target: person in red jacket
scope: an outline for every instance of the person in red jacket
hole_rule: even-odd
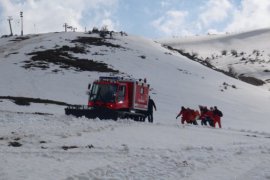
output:
[[[192,109],[188,108],[187,109],[187,123],[194,124],[194,125],[198,125],[196,119],[196,111]]]
[[[202,127],[204,124],[206,127],[207,123],[207,121],[209,125],[213,127],[213,109],[211,106],[210,110],[205,106],[199,106],[200,108],[201,113],[200,120],[201,118],[201,123]]]
[[[188,122],[188,116],[187,109],[183,106],[182,105],[181,110],[177,116],[176,115],[176,119],[180,116],[182,115],[181,122],[183,125],[185,121]]]
[[[191,124],[198,125],[196,119],[196,115],[197,117],[196,111],[192,110],[194,109],[186,108],[182,106],[181,109],[181,110],[177,116],[176,115],[176,119],[180,116],[182,115],[181,122],[183,125],[186,121],[186,123]]]
[[[154,108],[156,112],[157,109],[155,103],[151,97],[149,95],[148,109],[147,113],[148,119],[149,122],[152,123],[153,123],[153,110]]]
[[[221,118],[223,115],[221,111],[215,106],[213,112],[214,127],[216,127],[216,123],[218,123],[219,128],[221,128]]]

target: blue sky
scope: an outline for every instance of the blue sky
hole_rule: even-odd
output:
[[[7,20],[8,15],[13,17],[12,26],[14,33],[20,34],[20,21],[19,12],[24,11],[24,33],[40,33],[60,31],[64,30],[63,25],[65,22],[72,26],[77,28],[77,31],[84,31],[85,27],[89,30],[95,27],[99,28],[105,25],[111,30],[121,31],[122,30],[128,33],[153,38],[158,38],[176,36],[198,35],[210,33],[216,33],[237,32],[270,27],[270,10],[270,0],[64,0],[0,0],[0,35],[9,34],[9,28]]]

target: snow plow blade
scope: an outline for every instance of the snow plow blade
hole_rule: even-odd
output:
[[[68,115],[72,115],[76,117],[81,117],[85,116],[86,118],[93,119],[98,118],[102,120],[105,119],[110,119],[117,120],[118,116],[118,113],[109,109],[105,108],[89,108],[88,106],[74,105],[73,106],[69,106],[66,108],[65,109],[65,114]]]

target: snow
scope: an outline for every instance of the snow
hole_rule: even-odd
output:
[[[270,90],[269,80],[270,60],[270,44],[268,40],[270,36],[270,28],[267,29],[260,29],[252,31],[237,34],[215,35],[201,36],[164,39],[158,40],[163,44],[168,45],[176,49],[182,50],[191,54],[198,54],[198,57],[205,60],[208,59],[209,62],[216,67],[222,70],[228,71],[228,67],[232,67],[235,72],[239,75],[244,74],[245,76],[249,76],[257,78],[262,80],[267,83],[262,87],[265,89]],[[232,55],[231,51],[235,51],[237,54],[237,56]]]
[[[127,121],[103,121],[61,116],[53,116],[19,115],[11,113],[7,113],[1,116],[2,121],[1,132],[3,139],[1,142],[1,164],[0,173],[2,178],[7,179],[80,179],[79,177],[87,179],[176,179],[184,178],[189,179],[246,179],[252,176],[256,179],[266,179],[270,176],[269,165],[270,155],[269,141],[270,133],[251,132],[226,129],[217,129],[187,126],[168,125],[158,123],[152,124]],[[16,148],[7,146],[7,141],[11,141],[18,137],[23,146]],[[78,148],[63,150],[61,146],[77,146]],[[95,148],[88,148],[91,144]],[[43,140],[47,143],[39,143]]]
[[[183,179],[270,179],[270,124],[269,120],[270,112],[270,96],[269,91],[237,80],[203,66],[165,48],[160,44],[152,40],[131,35],[125,36],[115,34],[113,39],[108,39],[111,43],[118,44],[124,48],[116,49],[103,46],[88,46],[89,54],[74,54],[74,56],[105,62],[121,72],[125,76],[130,76],[136,78],[146,78],[152,89],[151,95],[157,106],[157,110],[154,114],[154,123],[141,123],[128,120],[110,121],[91,120],[84,118],[76,118],[64,115],[64,106],[33,103],[29,106],[19,106],[8,100],[0,100],[0,179],[22,180],[52,179]],[[17,96],[38,98],[54,100],[75,104],[87,104],[86,90],[88,83],[102,75],[111,75],[107,73],[87,72],[80,72],[62,69],[58,74],[51,71],[60,67],[52,65],[46,70],[21,68],[23,61],[31,59],[27,54],[34,51],[55,48],[56,45],[61,46],[65,45],[74,46],[70,41],[80,36],[91,37],[95,34],[71,33],[54,33],[35,35],[29,35],[29,39],[15,42],[9,40],[13,37],[0,39],[0,96]],[[222,129],[188,125],[181,125],[180,120],[175,118],[182,105],[191,108],[198,109],[198,105],[217,106],[221,109],[224,115],[222,119]],[[245,38],[249,38],[255,44],[262,36],[268,37],[264,30],[246,34]],[[12,142],[19,142],[22,146],[18,147],[8,146]],[[196,41],[193,45],[201,49],[206,48]],[[226,38],[218,39],[222,43],[227,43]],[[235,35],[235,41],[244,37]],[[104,55],[93,55],[96,51]],[[224,82],[230,84],[226,88]]]

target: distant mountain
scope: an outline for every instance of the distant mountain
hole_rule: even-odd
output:
[[[270,90],[270,29],[261,29],[237,34],[215,35],[202,36],[166,39],[160,40],[161,43],[172,49],[176,50],[183,55],[208,66],[212,68],[220,71],[254,85],[261,86],[269,90]]]

